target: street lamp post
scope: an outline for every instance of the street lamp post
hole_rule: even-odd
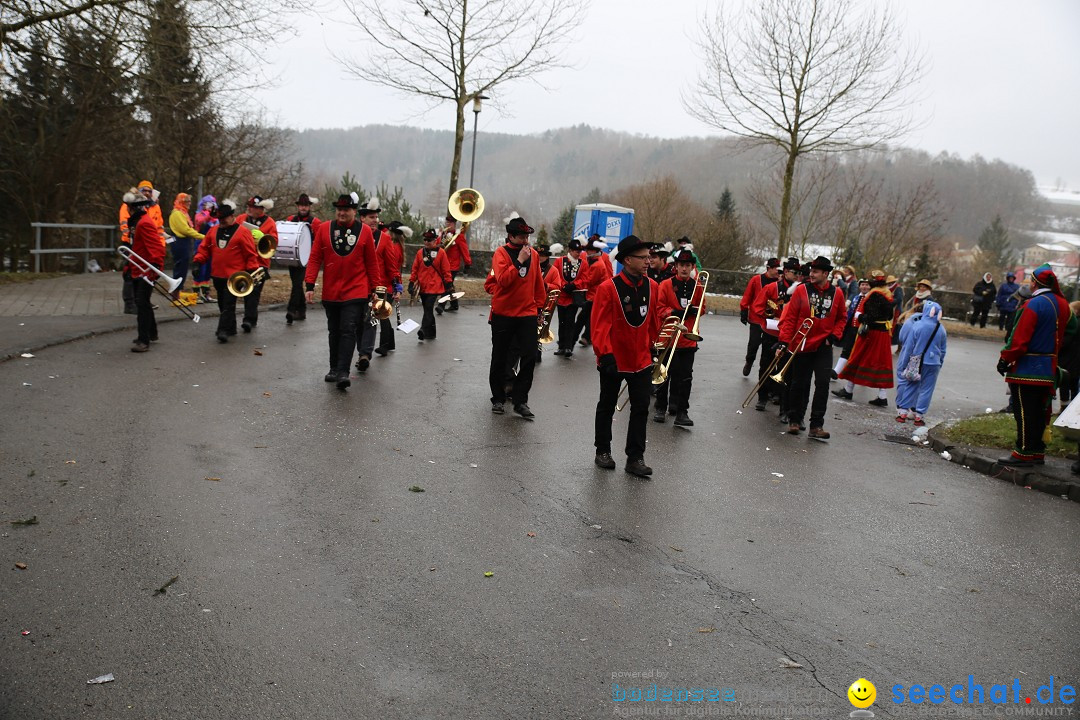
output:
[[[473,183],[475,168],[476,144],[478,117],[482,108],[482,100],[491,99],[487,96],[478,94],[473,96],[474,129],[472,141],[472,152],[470,174],[470,179],[469,188],[474,187]]]

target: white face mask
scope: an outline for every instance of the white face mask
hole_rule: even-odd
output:
[[[931,291],[927,290],[920,290],[915,293],[916,298],[921,299],[925,299],[931,295]]]

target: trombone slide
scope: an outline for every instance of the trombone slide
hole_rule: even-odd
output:
[[[141,256],[136,253],[127,245],[121,245],[116,251],[133,265],[139,268],[143,275],[142,279],[148,283],[172,305],[180,310],[183,314],[197,324],[202,318],[187,306],[180,303],[173,298],[173,294],[183,282],[183,278],[172,278]],[[154,281],[150,277],[151,273],[157,276]]]

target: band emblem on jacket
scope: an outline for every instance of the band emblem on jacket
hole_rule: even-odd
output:
[[[338,225],[335,221],[332,227],[332,244],[335,251],[339,254],[346,254],[350,252],[357,243],[358,237],[354,232],[352,226],[343,227]]]
[[[808,286],[808,298],[810,302],[812,318],[822,318],[827,317],[832,306],[833,296],[835,288],[830,285],[824,290],[819,290],[813,286]]]

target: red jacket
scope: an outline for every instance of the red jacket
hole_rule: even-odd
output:
[[[355,242],[345,244],[345,254],[339,254],[331,242],[331,232],[339,229],[336,220],[321,223],[313,240],[310,258],[306,269],[305,282],[309,289],[313,288],[321,268],[323,272],[323,283],[322,300],[329,302],[342,302],[367,299],[376,287],[383,284],[373,243],[371,228],[356,220],[351,227],[342,228]]]
[[[276,242],[279,238],[276,222],[268,215],[263,216],[261,223],[255,222],[253,218],[250,220],[248,214],[244,213],[237,217],[237,223],[241,224],[247,222],[258,226],[259,230],[265,235],[272,236]],[[271,262],[270,258],[263,258],[259,256],[259,264],[265,268],[269,268]],[[316,229],[312,227],[313,232]]]
[[[610,354],[614,355],[619,373],[631,373],[641,371],[653,364],[652,345],[657,338],[665,316],[662,311],[657,283],[643,274],[638,281],[637,288],[643,282],[648,285],[648,301],[645,314],[640,325],[632,325],[624,310],[614,278],[608,280],[597,288],[591,316],[591,338],[598,365],[602,356]],[[630,311],[638,318],[642,318],[639,307],[631,307]],[[618,276],[631,285],[635,285],[624,272]]]
[[[673,315],[682,318],[686,309],[684,302],[675,291],[675,283],[679,282],[676,276],[672,276],[658,284],[662,319]],[[701,300],[702,291],[695,279],[691,278],[685,283],[690,287],[685,291],[693,294],[685,301],[694,303],[696,307]],[[684,333],[679,340],[676,348],[697,348],[698,342],[687,339]],[[686,315],[685,325],[689,331],[694,327],[696,312],[692,309]]]
[[[429,266],[423,262],[423,254],[426,248],[421,248],[416,252],[410,275],[410,283],[416,284],[419,288],[419,293],[444,295],[446,284],[453,282],[446,250],[439,249],[435,258]]]
[[[456,272],[460,270],[463,264],[468,265],[472,265],[472,259],[469,250],[466,237],[464,232],[459,232],[450,246],[446,250],[447,255],[451,270]]]
[[[402,246],[393,240],[389,233],[384,233],[382,239],[376,247],[376,257],[379,264],[381,278],[387,283],[387,291],[392,294],[394,282],[401,284],[401,277],[404,254]]]
[[[132,251],[140,256],[152,265],[160,269],[162,268],[165,260],[165,246],[161,241],[158,227],[152,216],[148,213],[144,213],[137,221],[131,247]],[[141,271],[136,264],[131,263],[131,277],[136,278],[149,277],[151,281],[156,281],[158,277],[157,273]]]
[[[566,288],[568,281],[564,273],[564,269],[571,264],[571,259],[567,257],[560,257],[553,260],[544,281],[549,289],[559,289],[561,293],[557,304],[564,307],[573,304],[573,293]],[[577,273],[573,280],[575,287],[582,291],[588,291],[592,283],[589,266],[582,254],[579,258]]]
[[[767,327],[768,319],[765,314],[769,302],[781,304],[779,296],[781,291],[786,292],[791,284],[781,277],[775,282],[768,283],[758,294],[755,303],[751,309],[750,316],[753,317],[755,313],[761,318],[759,324],[764,332],[774,337],[778,336],[780,329],[772,330]],[[779,322],[779,316],[774,309],[773,319]]]
[[[807,288],[809,282],[804,282],[794,289],[791,300],[785,305],[780,321],[780,341],[790,347],[795,334],[806,318],[814,316],[814,323],[807,335],[805,343],[796,348],[790,348],[798,352],[815,352],[830,335],[836,343],[842,337],[846,318],[844,311],[845,304],[843,292],[840,288],[827,284],[823,290],[815,286],[815,307],[812,307]]]
[[[595,259],[589,260],[589,276],[590,286],[587,293],[587,301],[594,301],[597,288],[608,280],[610,280],[614,275],[613,267],[609,256],[605,253],[601,252]]]
[[[748,318],[751,323],[758,324],[762,324],[764,320],[763,315],[757,309],[757,302],[758,297],[764,288],[769,284],[775,283],[775,280],[768,279],[764,273],[753,276],[748,282],[744,294],[740,303],[740,311],[748,311]],[[763,303],[759,306],[763,309]]]
[[[536,316],[537,312],[546,302],[547,291],[540,268],[540,258],[535,249],[529,247],[531,258],[526,269],[518,267],[515,263],[519,250],[513,248],[508,244],[496,250],[492,258],[493,291],[492,296],[492,313],[509,317]]]
[[[240,271],[252,271],[260,267],[260,259],[256,251],[254,238],[248,229],[238,223],[233,225],[236,229],[223,248],[218,245],[218,234],[227,229],[221,225],[214,226],[208,230],[194,258],[194,262],[200,264],[211,262],[211,275],[216,278],[227,279],[234,273]]]

